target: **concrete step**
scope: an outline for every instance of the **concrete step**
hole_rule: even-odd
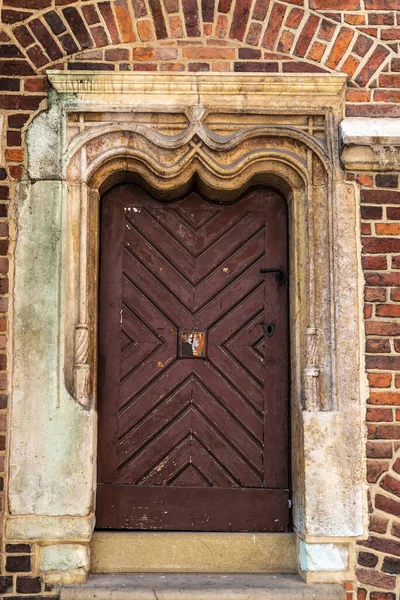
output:
[[[61,591],[60,600],[345,600],[346,594],[343,587],[339,584],[306,584],[297,575],[281,574],[277,575],[263,574],[156,574],[133,574],[99,574],[91,575],[85,584],[64,586]]]

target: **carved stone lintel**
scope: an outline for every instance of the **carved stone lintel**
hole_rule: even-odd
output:
[[[75,400],[85,407],[89,406],[89,380],[90,370],[88,362],[88,353],[89,341],[88,326],[85,324],[78,324],[75,329],[75,345],[74,368],[74,396]]]

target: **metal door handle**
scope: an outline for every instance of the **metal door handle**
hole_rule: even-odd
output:
[[[260,269],[260,273],[275,273],[275,278],[274,276],[275,281],[278,286],[282,286],[286,281],[286,276],[283,270],[279,268],[267,268],[265,269]]]

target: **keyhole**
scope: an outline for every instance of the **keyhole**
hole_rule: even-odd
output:
[[[275,323],[262,323],[263,329],[267,337],[272,337],[275,331]]]

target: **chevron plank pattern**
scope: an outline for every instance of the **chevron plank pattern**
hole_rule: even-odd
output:
[[[119,370],[114,397],[114,482],[123,485],[204,488],[266,488],[266,447],[268,394],[266,388],[266,378],[282,358],[282,347],[265,342],[262,324],[266,319],[269,288],[273,293],[277,287],[272,277],[267,282],[259,270],[269,264],[266,220],[271,209],[268,192],[263,194],[252,192],[245,199],[230,205],[212,205],[193,192],[180,202],[164,205],[146,196],[138,203],[131,197],[124,205],[120,255],[120,344]],[[178,346],[180,330],[205,332],[206,336],[205,357],[179,357]]]

